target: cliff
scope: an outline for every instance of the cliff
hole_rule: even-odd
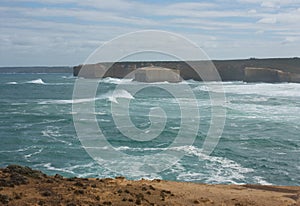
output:
[[[258,59],[250,58],[252,59],[236,60],[214,60],[212,61],[219,73],[222,81],[247,81],[248,78],[245,77],[245,70],[247,67],[258,68],[264,68],[269,71],[274,70],[280,70],[282,74],[277,74],[282,76],[280,79],[285,82],[300,82],[300,58],[284,58],[262,59]],[[162,67],[166,68],[175,69],[180,71],[180,76],[184,79],[191,79],[200,81],[202,80],[190,65],[193,65],[193,67],[200,70],[207,67],[211,66],[210,61],[191,61],[187,62],[179,61],[141,61],[139,62],[119,62],[112,64],[112,65],[105,74],[101,73],[100,77],[101,76],[106,77],[111,77],[122,78],[138,68],[150,66]],[[76,66],[73,68],[73,72],[74,76],[81,76],[89,78],[95,78],[99,77],[96,73],[100,70],[96,68],[102,68],[102,72],[111,64],[107,63],[98,63],[100,64],[85,65],[86,71],[84,72],[81,71],[82,65]],[[258,81],[258,79],[251,79],[251,81]],[[277,80],[275,81],[269,81],[272,82],[278,82]],[[217,80],[213,78],[209,80]],[[265,73],[268,75],[269,73]]]
[[[134,79],[135,81],[146,82],[150,83],[153,82],[161,82],[166,81],[174,83],[179,82],[181,81],[180,77],[180,73],[179,70],[174,69],[170,69],[158,67],[144,67],[137,70],[136,70]]]

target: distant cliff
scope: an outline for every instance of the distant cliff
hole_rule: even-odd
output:
[[[251,82],[268,80],[265,82],[300,82],[300,58],[284,58],[262,59],[250,58],[252,59],[234,60],[214,60],[212,61],[219,73],[222,80],[225,81],[246,81]],[[83,65],[75,66],[73,69],[74,76],[81,76],[90,78],[105,77],[123,78],[131,72],[138,68],[152,66],[162,67],[179,70],[182,78],[185,79],[202,80],[190,65],[190,64],[194,65],[198,69],[204,68],[210,63],[207,61],[190,61],[188,65],[187,62],[179,61],[141,61],[137,62],[118,62],[113,64],[105,74],[104,72],[110,63],[103,63],[87,65],[88,69],[79,73]],[[251,78],[246,77],[249,73],[245,72],[246,68],[259,68],[258,75],[253,75],[253,69]],[[274,70],[276,74],[274,77],[268,79],[269,75],[274,75]],[[264,68],[267,70],[263,72]]]

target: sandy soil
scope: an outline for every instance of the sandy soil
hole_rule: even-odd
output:
[[[48,176],[39,171],[33,170],[27,167],[23,167],[15,165],[12,165],[0,170],[0,205],[31,205],[65,205],[69,206],[84,205],[115,205],[119,206],[126,205],[198,205],[243,206],[249,205],[254,206],[258,205],[275,206],[296,206],[300,205],[300,187],[278,186],[246,185],[213,185],[155,180],[150,181],[148,180],[130,181],[122,177],[101,179],[69,178],[64,178],[60,175]]]

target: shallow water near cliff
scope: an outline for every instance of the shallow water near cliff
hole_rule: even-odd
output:
[[[0,80],[0,161],[1,167],[11,164],[27,165],[51,175],[58,173],[67,176],[92,177],[113,177],[121,174],[116,171],[111,171],[99,164],[90,157],[83,148],[75,131],[72,114],[72,104],[80,104],[95,100],[97,108],[95,112],[99,126],[104,130],[111,145],[118,151],[130,154],[139,155],[155,153],[164,150],[177,134],[180,127],[180,113],[173,97],[163,92],[157,92],[156,83],[144,93],[134,95],[124,89],[113,92],[116,86],[120,84],[140,84],[129,80],[123,80],[107,78],[100,81],[102,91],[99,91],[94,99],[72,100],[73,88],[76,79],[68,74],[2,74]],[[201,116],[199,124],[200,128],[194,144],[172,149],[182,151],[186,155],[167,170],[147,176],[142,175],[135,171],[130,172],[125,175],[129,179],[152,178],[160,178],[168,180],[187,181],[210,183],[234,183],[238,184],[251,183],[282,185],[300,185],[300,140],[299,136],[300,126],[300,84],[286,83],[276,84],[232,82],[224,82],[223,86],[226,93],[226,104],[222,106],[227,110],[226,122],[222,136],[214,152],[209,156],[203,154],[201,148],[211,120],[211,107],[207,87],[201,82],[187,81],[197,99]],[[117,129],[111,116],[110,105],[122,99],[129,99],[133,102],[130,112],[133,122],[140,128],[147,128],[149,124],[148,114],[150,109],[154,104],[167,109],[168,119],[167,124],[159,139],[152,143],[145,145],[123,137]],[[184,134],[189,135],[188,129]],[[222,92],[217,90],[209,92]]]

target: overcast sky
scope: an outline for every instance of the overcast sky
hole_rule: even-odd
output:
[[[229,59],[254,57],[258,58],[269,57],[293,57],[300,56],[300,0],[231,0],[173,1],[147,0],[140,1],[118,0],[0,0],[0,66],[60,65],[76,65],[84,62],[87,57],[98,47],[102,44],[120,35],[130,32],[147,29],[170,31],[184,36],[196,43],[213,59]]]

